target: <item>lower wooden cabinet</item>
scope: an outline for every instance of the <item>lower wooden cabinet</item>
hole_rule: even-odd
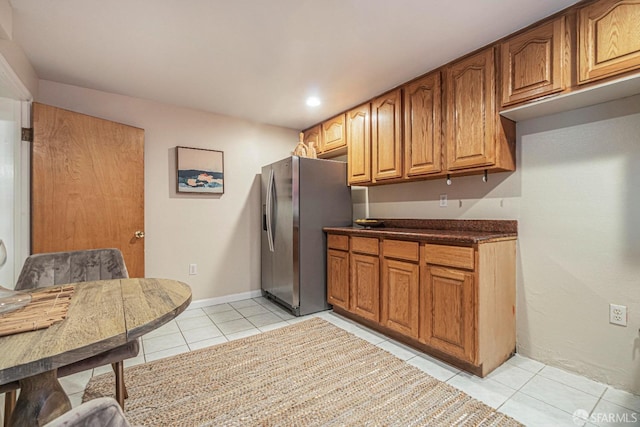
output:
[[[426,265],[423,269],[423,277],[420,301],[421,305],[421,330],[420,341],[463,360],[474,364],[476,360],[475,345],[475,327],[474,278],[472,272],[436,266]]]
[[[339,306],[345,309],[349,309],[349,256],[348,252],[332,249],[328,249],[327,256],[327,294],[328,302],[335,306]]]
[[[340,235],[342,239],[349,237],[348,245],[343,239],[339,244],[329,245],[327,261],[328,281],[328,300],[337,312],[376,329],[425,352],[475,374],[484,377],[510,357],[515,350],[515,239],[498,240],[458,246],[414,241]],[[327,241],[338,242],[330,235]]]
[[[389,328],[414,338],[418,338],[419,280],[419,264],[383,258],[382,275],[382,312],[381,323]]]
[[[351,300],[350,311],[366,319],[378,322],[380,318],[380,308],[379,299],[380,295],[379,278],[379,258],[375,256],[352,253],[350,257],[351,273],[350,277],[351,283]]]

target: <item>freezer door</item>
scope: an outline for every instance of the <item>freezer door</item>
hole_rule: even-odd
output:
[[[297,282],[294,269],[294,255],[297,249],[294,232],[294,219],[298,204],[298,187],[297,164],[298,158],[294,156],[287,158],[272,165],[274,182],[273,189],[273,207],[274,219],[272,227],[273,241],[273,284],[271,288],[266,290],[282,302],[294,308],[299,305],[298,293],[295,288]]]

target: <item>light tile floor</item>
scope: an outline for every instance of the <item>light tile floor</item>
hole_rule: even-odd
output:
[[[323,312],[303,317],[295,317],[264,297],[187,310],[174,320],[143,337],[141,351],[138,357],[125,361],[125,366],[131,366],[257,334],[299,322],[311,317],[320,317],[391,353],[440,380],[448,383],[475,398],[509,415],[528,426],[640,426],[640,397],[518,355],[512,358],[484,379],[473,376],[447,364],[417,351],[330,311]],[[61,384],[69,395],[74,406],[80,404],[83,391],[91,376],[111,371],[111,367],[107,366],[60,379]]]

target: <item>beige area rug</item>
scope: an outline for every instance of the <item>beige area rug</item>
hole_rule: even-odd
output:
[[[445,383],[439,381],[383,350],[319,318],[314,318],[287,327],[223,344],[128,368],[125,375],[129,396],[125,405],[126,417],[132,425],[158,426],[324,426],[345,425],[364,426],[520,426],[516,421]],[[104,396],[112,396],[114,388],[113,374],[104,374],[90,379],[82,401]]]

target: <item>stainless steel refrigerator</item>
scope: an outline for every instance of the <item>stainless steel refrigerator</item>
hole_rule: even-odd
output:
[[[326,293],[326,235],[321,229],[326,226],[348,226],[352,224],[352,206],[350,189],[347,185],[347,166],[345,162],[304,158],[292,156],[262,168],[261,190],[262,204],[261,260],[262,272],[262,291],[265,296],[278,302],[297,316],[318,312],[328,308]]]

